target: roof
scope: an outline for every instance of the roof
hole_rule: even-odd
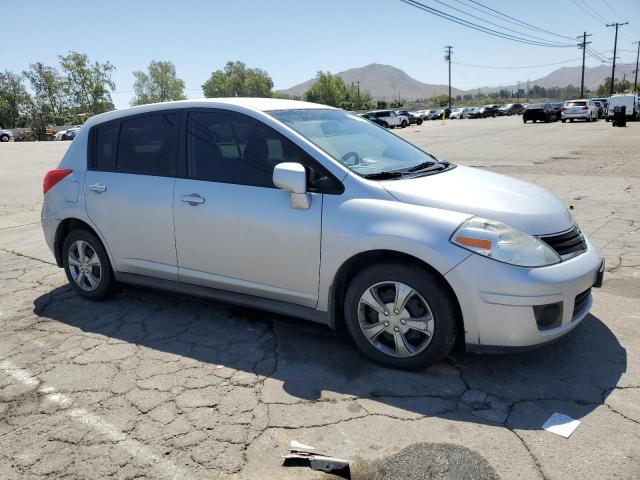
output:
[[[245,97],[229,97],[225,98],[211,98],[195,99],[157,103],[138,106],[112,111],[90,117],[87,121],[87,125],[99,123],[127,116],[156,111],[178,108],[209,107],[231,107],[235,110],[249,110],[265,112],[277,110],[306,109],[335,109],[332,107],[315,103],[293,100],[269,98]]]

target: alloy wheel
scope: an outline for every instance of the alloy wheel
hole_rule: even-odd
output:
[[[434,334],[434,317],[427,301],[413,288],[403,283],[395,281],[384,281],[375,284],[365,290],[359,301],[358,310],[358,322],[362,332],[371,345],[384,354],[396,357],[406,358],[415,356],[424,351],[430,343]]]
[[[91,292],[95,290],[99,287],[102,277],[102,266],[98,255],[94,248],[87,242],[83,240],[77,240],[71,246],[68,251],[68,266],[70,274],[78,287],[87,292]]]

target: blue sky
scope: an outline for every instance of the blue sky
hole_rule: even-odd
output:
[[[233,0],[217,1],[111,0],[107,2],[53,2],[0,0],[0,21],[3,45],[0,55],[0,70],[22,71],[35,61],[55,65],[58,55],[74,50],[86,53],[94,60],[109,60],[118,68],[113,76],[117,89],[113,96],[117,107],[127,107],[132,95],[133,71],[146,68],[151,60],[172,60],[179,76],[185,80],[188,97],[202,97],[200,85],[228,60],[238,60],[269,71],[277,88],[286,88],[310,78],[320,69],[335,72],[372,63],[390,64],[404,70],[416,79],[430,83],[447,83],[447,70],[443,57],[443,45],[454,45],[454,62],[490,66],[530,66],[577,59],[564,65],[580,65],[578,48],[552,48],[524,45],[486,35],[433,16],[395,0]],[[635,62],[635,47],[630,41],[640,40],[640,2],[636,0],[552,0],[507,1],[503,0],[480,0],[483,4],[544,29],[572,37],[586,31],[593,34],[591,47],[608,57],[612,56],[614,29],[605,27],[598,14],[610,22],[620,20],[607,5],[611,6],[630,26],[621,27],[619,62]],[[563,65],[513,70],[483,69],[454,65],[452,84],[459,88],[513,84],[518,80],[538,78]],[[471,12],[466,0],[419,0],[424,4],[446,11],[443,3]],[[591,16],[575,4],[593,8]],[[598,60],[589,59],[587,65],[597,66]],[[565,41],[542,33],[548,40]],[[530,30],[521,30],[532,35],[538,34]]]

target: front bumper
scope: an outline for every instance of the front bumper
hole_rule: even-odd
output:
[[[603,260],[593,245],[586,239],[587,251],[576,257],[552,266],[536,268],[518,267],[498,262],[476,254],[470,256],[449,272],[445,276],[457,296],[462,312],[465,331],[465,343],[472,349],[498,349],[502,350],[519,349],[541,345],[557,339],[575,328],[588,313],[592,303],[590,288],[597,285],[604,269]],[[533,306],[545,306],[551,304],[561,305],[561,313],[556,324],[551,328],[540,328]],[[576,296],[580,301],[576,306]]]

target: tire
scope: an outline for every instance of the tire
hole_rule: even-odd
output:
[[[573,123],[574,121],[573,117],[572,119],[569,119],[570,123]]]
[[[346,326],[356,346],[370,359],[382,365],[394,368],[407,369],[421,368],[442,360],[449,352],[455,343],[458,315],[454,300],[442,280],[435,274],[416,265],[398,262],[374,265],[366,268],[357,274],[348,287],[344,307]],[[401,284],[401,288],[409,288],[414,292],[407,297],[406,306],[398,315],[389,309],[389,315],[385,316],[377,311],[393,305],[397,284]],[[371,342],[365,335],[362,325],[377,325],[382,328]],[[369,296],[373,300],[379,299],[387,304],[377,303],[377,310],[363,300],[365,294],[372,290],[378,293],[377,297]],[[426,321],[414,320],[416,326],[431,332],[430,336],[423,331],[412,329],[403,323],[419,317],[427,317]],[[398,340],[400,345],[408,345],[412,352],[406,351],[401,355],[395,345],[395,338],[405,340],[405,342]]]
[[[389,128],[389,124],[386,122],[382,122],[382,125],[380,125],[384,128]]]
[[[510,112],[509,110],[507,113],[507,116],[511,116],[512,114],[511,110]]]
[[[68,234],[64,241],[62,250],[64,271],[70,284],[79,295],[90,300],[101,300],[109,298],[116,292],[118,288],[108,256],[100,240],[92,233],[86,230],[78,229]],[[80,268],[87,269],[87,274],[79,281],[75,281],[81,274]],[[83,263],[80,265],[76,265],[70,262],[72,258]],[[97,286],[89,281],[90,277],[98,280]],[[99,265],[92,262],[96,255]],[[82,259],[84,254],[86,264]],[[82,247],[83,254],[79,253]]]
[[[418,119],[416,123],[418,126],[422,125],[423,121],[424,120],[420,119],[419,120]]]
[[[5,134],[4,134],[0,136],[0,142],[9,142],[10,138],[9,135]]]
[[[407,122],[403,120],[400,126],[402,127],[400,128],[406,128],[408,126]]]
[[[523,123],[526,124],[527,122],[527,120],[525,119],[523,119]]]
[[[561,122],[564,123],[566,122],[566,119],[561,119]]]

